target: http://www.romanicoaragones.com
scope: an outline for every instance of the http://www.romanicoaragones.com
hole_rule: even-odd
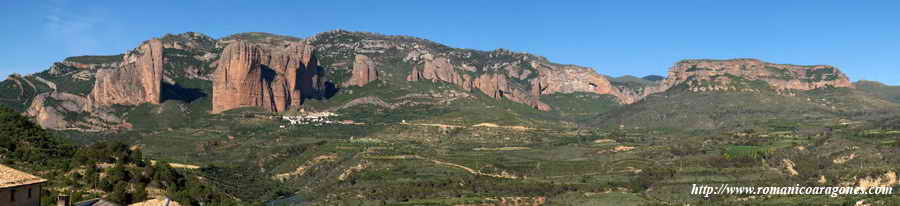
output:
[[[692,184],[691,195],[700,195],[704,197],[710,197],[710,195],[828,195],[832,197],[837,197],[843,195],[890,195],[894,192],[892,187],[847,187],[843,186],[833,187],[810,187],[797,185],[793,186],[758,187],[754,186],[735,186],[727,184],[714,185]]]

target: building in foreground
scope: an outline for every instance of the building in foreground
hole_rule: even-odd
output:
[[[41,205],[41,187],[47,180],[9,167],[5,165],[0,164],[0,206],[37,206]]]

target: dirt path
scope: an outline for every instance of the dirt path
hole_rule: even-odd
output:
[[[533,130],[533,128],[531,128],[523,126],[501,126],[494,123],[484,122],[486,123],[482,123],[478,124],[472,126],[475,127],[481,127],[500,128],[504,128],[508,129],[524,131],[529,130]]]
[[[199,169],[200,167],[201,166],[185,164],[175,163],[169,163],[169,166],[173,168],[192,169]],[[151,164],[155,165],[158,162],[155,160],[150,160]]]
[[[527,150],[532,148],[526,147],[505,147],[491,148],[487,148],[481,147],[483,148],[475,148],[472,150],[477,151],[508,151]]]
[[[470,127],[480,127],[497,128],[501,128],[521,131],[534,130],[534,128],[531,128],[523,126],[502,126],[492,123],[484,122],[486,123],[475,124],[477,125],[473,125]],[[428,126],[434,127],[447,128],[464,128],[468,126],[456,125],[439,124],[419,123],[409,123],[403,122],[402,125]]]
[[[484,173],[462,165],[436,160],[429,160],[432,162],[436,164],[441,165],[460,168],[465,170],[470,173],[476,175],[487,176],[499,178],[514,179],[518,179],[519,177],[504,172],[500,174],[494,174]]]
[[[487,176],[499,178],[513,179],[517,179],[522,178],[517,176],[503,172],[500,174],[494,174],[484,173],[468,167],[461,165],[453,163],[438,160],[434,159],[431,159],[416,155],[397,155],[393,156],[390,156],[374,158],[372,159],[420,159],[429,161],[435,164],[440,165],[459,168],[464,170],[473,175]]]
[[[419,123],[406,123],[404,122],[399,124],[405,125],[424,126],[436,127],[445,128],[463,128],[464,126],[455,125],[437,124]]]

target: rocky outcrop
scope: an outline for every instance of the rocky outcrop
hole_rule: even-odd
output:
[[[160,38],[163,44],[163,48],[169,48],[183,50],[198,50],[203,51],[208,50],[214,47],[216,40],[206,35],[200,33],[190,32],[186,32],[179,34],[167,34]]]
[[[614,95],[623,103],[630,103],[635,101],[637,95],[628,90],[612,86],[607,79],[590,68],[555,64],[542,57],[501,49],[490,51],[481,51],[451,48],[423,39],[411,37],[382,35],[362,32],[334,31],[319,34],[308,39],[325,58],[342,60],[328,63],[330,67],[342,67],[348,64],[355,64],[353,57],[346,54],[376,54],[381,56],[399,54],[382,58],[386,60],[402,58],[404,62],[412,65],[408,73],[404,74],[407,81],[427,81],[449,83],[467,91],[479,91],[498,99],[504,99],[529,105],[537,109],[546,110],[552,109],[540,101],[540,96],[557,93],[585,92]],[[354,69],[354,81],[345,84],[358,85],[356,74],[363,72]],[[388,73],[382,76],[392,76]]]
[[[415,68],[414,67],[411,71],[411,72],[406,78],[407,81],[419,81],[423,79],[424,78],[421,72],[419,72],[419,70]]]
[[[517,62],[508,62],[497,65],[491,65],[493,72],[473,76],[463,71],[480,71],[477,67],[467,65],[455,66],[445,57],[435,57],[430,53],[418,51],[413,51],[408,56],[420,55],[413,58],[406,59],[419,59],[423,61],[420,68],[413,68],[406,80],[410,81],[429,80],[436,82],[444,82],[454,84],[468,91],[476,89],[496,99],[506,99],[516,102],[526,104],[540,110],[547,111],[553,108],[539,100],[539,96],[548,94],[561,93],[583,92],[612,95],[617,97],[621,103],[631,103],[639,99],[635,94],[613,86],[605,77],[596,73],[593,69],[582,67],[550,64],[542,61],[534,60],[530,61],[531,68],[522,68]],[[528,81],[528,85],[516,85],[510,82],[514,80],[519,81]]]
[[[606,94],[614,96],[618,99],[620,103],[629,104],[637,101],[638,97],[625,89],[614,87],[607,78],[597,73],[592,68],[565,65],[565,66],[545,64],[534,61],[530,65],[538,70],[538,77],[531,81],[532,92],[536,96],[557,93],[564,93],[583,92],[599,94]]]
[[[445,82],[465,87],[464,80],[461,75],[457,72],[447,58],[441,57],[435,58],[430,54],[426,54],[422,56],[423,62],[421,68],[413,68],[413,70],[407,78],[408,81],[431,80],[434,82]]]
[[[67,127],[68,123],[64,120],[64,116],[54,107],[50,106],[45,106],[45,102],[51,93],[46,93],[35,96],[32,101],[31,105],[26,111],[25,113],[27,116],[34,117],[35,123],[36,123],[46,129],[62,129]]]
[[[135,105],[144,103],[159,104],[161,100],[161,83],[163,76],[163,69],[164,61],[162,52],[163,48],[160,40],[154,39],[143,43],[140,47],[130,52],[123,57],[123,61],[118,68],[105,69],[101,69],[95,74],[96,81],[90,96],[94,103],[100,105],[111,105],[115,104],[126,105]]]
[[[462,79],[458,72],[454,68],[454,66],[450,64],[449,59],[441,57],[432,59],[430,55],[426,55],[426,60],[423,67],[422,75],[425,79],[429,79],[433,81],[440,81],[447,82],[453,84],[459,85],[463,85]]]
[[[688,90],[696,92],[713,91],[754,91],[758,89],[744,87],[742,84],[758,80],[766,83],[768,87],[777,91],[796,90],[811,90],[826,87],[854,87],[847,76],[834,67],[825,65],[804,66],[783,64],[775,64],[753,59],[732,59],[730,60],[686,60],[679,62],[671,68],[666,79],[660,85],[645,89],[643,96],[664,91],[681,84],[686,84]]]
[[[67,73],[72,71],[71,68],[82,70],[94,70],[106,68],[115,68],[120,66],[120,62],[99,63],[91,64],[84,63],[72,61],[62,61],[64,62],[55,63],[50,69],[50,74],[59,75]]]
[[[507,76],[500,74],[486,74],[480,76],[473,81],[473,87],[478,89],[487,95],[496,99],[500,99],[507,95],[511,93],[507,80]]]
[[[357,54],[354,61],[352,70],[352,74],[351,79],[342,85],[346,87],[351,86],[356,86],[361,87],[373,81],[378,80],[378,72],[375,65],[374,61],[367,56],[359,54]]]
[[[470,91],[477,89],[491,97],[499,100],[505,98],[515,102],[526,104],[540,110],[547,111],[551,109],[550,106],[540,101],[538,97],[529,95],[529,93],[517,88],[510,86],[507,75],[503,74],[485,74],[475,77],[468,74],[460,74],[447,58],[440,57],[434,58],[429,54],[425,54],[422,58],[424,61],[420,72],[418,68],[413,68],[410,74],[406,79],[409,81],[430,80],[434,82],[445,82],[459,86],[465,90]]]
[[[40,94],[34,97],[29,107],[24,114],[34,118],[36,123],[47,129],[62,130],[97,131],[116,129],[129,128],[132,126],[119,117],[112,115],[108,108],[95,107],[90,99],[78,95],[67,93],[54,91]],[[72,119],[66,116],[81,116],[81,118]]]
[[[489,96],[499,100],[505,98],[511,101],[526,104],[542,111],[548,111],[552,108],[550,106],[540,101],[537,96],[533,96],[518,88],[510,87],[508,77],[504,74],[486,74],[480,76],[473,81],[472,88],[476,88]]]
[[[213,114],[228,110],[243,107],[258,107],[275,112],[284,111],[292,107],[299,106],[305,96],[315,95],[317,89],[322,87],[322,81],[321,72],[313,55],[313,48],[302,42],[286,42],[280,45],[252,43],[238,40],[226,46],[219,60],[217,69],[214,74],[213,103]]]

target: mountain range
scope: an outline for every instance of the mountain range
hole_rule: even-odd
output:
[[[390,93],[411,93],[408,88],[424,82],[446,85],[469,95],[485,95],[498,101],[510,101],[542,111],[566,110],[546,101],[551,95],[580,93],[605,96],[615,100],[615,106],[627,110],[660,101],[653,97],[680,91],[695,93],[722,93],[735,92],[760,95],[772,93],[782,99],[789,99],[804,95],[808,91],[841,88],[869,93],[863,103],[867,110],[896,108],[898,88],[867,81],[854,84],[837,68],[825,65],[806,66],[770,63],[754,59],[737,59],[719,60],[701,59],[680,61],[670,68],[666,77],[652,76],[645,78],[611,78],[587,67],[554,63],[543,57],[501,49],[486,51],[453,48],[420,38],[338,30],[318,34],[308,38],[299,38],[263,33],[241,33],[218,39],[192,32],[154,38],[123,54],[110,56],[75,56],[56,63],[46,71],[29,75],[12,75],[0,84],[3,91],[2,103],[35,118],[44,128],[95,131],[126,129],[133,126],[111,108],[117,105],[159,104],[167,101],[202,102],[197,108],[205,112],[216,113],[238,108],[255,107],[271,112],[281,112],[302,109],[307,100],[325,101],[336,96],[352,96],[355,103],[386,102],[390,104],[402,103],[384,99],[376,93],[342,93],[374,84]],[[312,107],[316,109],[331,109],[340,107],[350,102],[328,102],[332,108]],[[627,112],[629,116],[642,116],[640,112]],[[616,118],[611,116],[596,121]]]
[[[863,202],[875,205],[898,205],[897,196],[803,196],[777,195],[700,197],[689,193],[693,184],[760,186],[899,186],[896,166],[900,161],[900,87],[869,81],[853,81],[837,67],[826,65],[792,65],[747,58],[725,59],[691,59],[675,62],[664,75],[608,77],[601,68],[556,63],[540,56],[501,49],[486,51],[454,48],[421,38],[335,30],[303,38],[252,32],[217,38],[192,32],[155,37],[120,55],[69,57],[36,74],[11,75],[0,83],[0,105],[5,124],[0,134],[28,134],[32,136],[0,135],[0,156],[18,158],[3,160],[50,179],[50,188],[67,188],[74,199],[105,198],[124,204],[155,198],[169,198],[191,205],[614,205],[783,205],[788,204],[851,205]],[[89,175],[97,184],[72,184]],[[55,155],[54,165],[34,163]],[[27,120],[51,131],[45,132]]]

